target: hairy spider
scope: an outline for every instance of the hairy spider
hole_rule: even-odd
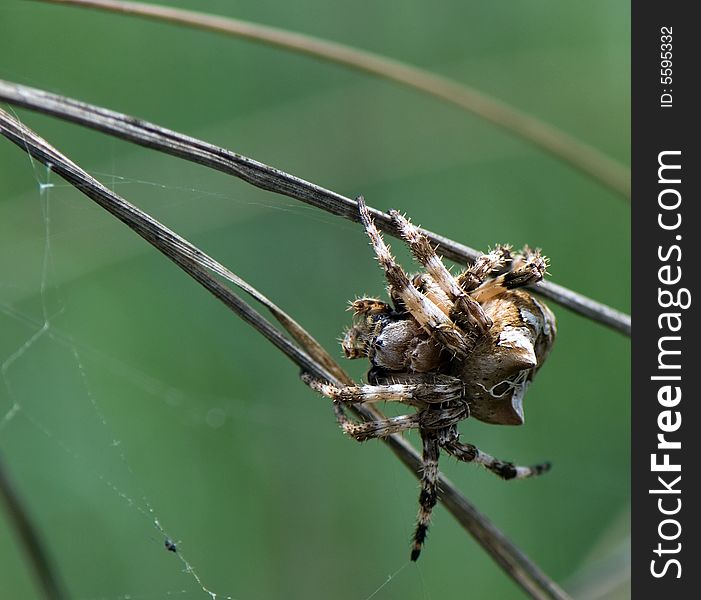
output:
[[[512,253],[510,247],[502,245],[482,257],[456,277],[449,272],[425,236],[409,220],[395,211],[389,212],[396,227],[425,271],[410,278],[396,262],[376,227],[361,196],[358,200],[359,215],[386,277],[392,305],[368,296],[351,302],[355,323],[346,333],[341,345],[347,358],[368,357],[372,366],[368,374],[369,385],[338,387],[304,374],[303,378],[310,387],[333,400],[342,430],[360,442],[418,428],[423,444],[423,467],[417,524],[413,538],[411,561],[419,557],[437,498],[438,463],[440,448],[461,461],[479,463],[504,479],[520,479],[541,474],[549,469],[549,463],[526,467],[496,459],[473,445],[459,442],[458,422],[471,416],[491,424],[520,425],[524,421],[522,401],[528,385],[548,355],[557,332],[553,312],[522,288],[542,280],[548,261],[538,252],[525,247],[521,253]],[[394,400],[417,408],[414,414],[360,423],[353,422],[345,416],[343,405]]]

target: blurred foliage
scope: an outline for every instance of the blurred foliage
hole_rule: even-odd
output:
[[[356,444],[340,435],[327,402],[306,389],[287,360],[121,224],[3,140],[0,144],[0,351],[4,380],[0,388],[0,449],[75,599],[206,597],[151,523],[157,517],[210,590],[237,598],[367,598],[400,569],[374,598],[518,598],[524,595],[441,507],[437,510],[427,549],[417,565],[406,565],[418,491],[416,481],[380,443]],[[400,87],[323,62],[198,31],[89,11],[9,0],[0,6],[0,76],[130,113],[246,154],[349,196],[361,194],[377,209],[399,208],[432,230],[484,250],[497,242],[539,245],[552,260],[552,280],[623,310],[630,310],[630,208],[622,199],[536,149],[463,112]],[[629,163],[629,4],[621,2],[448,2],[438,6],[416,0],[380,3],[307,0],[292,2],[169,1],[169,4],[249,19],[350,44],[410,62],[475,86],[569,132],[625,163]],[[548,573],[563,583],[601,548],[629,504],[629,339],[555,306],[560,332],[553,354],[525,397],[527,423],[519,429],[464,422],[463,437],[499,457],[530,463],[550,458],[555,469],[542,479],[506,483],[473,466],[442,461],[446,474]],[[345,302],[359,293],[382,294],[384,282],[360,227],[225,176],[46,117],[17,110],[23,121],[108,185],[216,257],[287,310],[340,358],[336,339],[349,321]],[[3,596],[30,599],[36,594],[26,562],[5,519],[0,516],[0,555]],[[392,245],[406,266],[410,258],[396,240]],[[366,364],[344,364],[360,379]],[[40,193],[39,182],[55,184]]]

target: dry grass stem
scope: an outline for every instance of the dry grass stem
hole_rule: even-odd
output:
[[[270,166],[231,151],[139,119],[135,117],[27,86],[0,80],[0,100],[47,114],[107,133],[116,137],[206,166],[237,177],[256,187],[293,198],[355,222],[359,221],[356,201]],[[575,312],[630,336],[631,330],[631,316],[547,280],[534,285],[533,291]],[[445,258],[464,264],[472,263],[482,252],[427,230],[422,230]],[[369,209],[378,228],[392,236],[400,237],[388,215],[374,209]]]
[[[44,597],[48,600],[62,600],[66,597],[59,581],[58,573],[38,532],[37,528],[30,517],[25,504],[20,497],[8,474],[4,463],[0,458],[0,504],[4,504],[6,514],[15,530],[20,543],[24,549],[34,570],[36,580],[39,585]]]

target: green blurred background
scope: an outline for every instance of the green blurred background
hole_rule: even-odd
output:
[[[293,365],[133,233],[6,141],[0,139],[0,452],[46,541],[73,599],[207,598],[177,556],[164,550],[156,517],[208,589],[243,600],[278,598],[391,598],[523,598],[521,592],[441,506],[436,512],[427,548],[417,565],[406,563],[419,495],[415,478],[379,443],[357,444],[341,436],[327,401],[304,388]],[[630,207],[625,201],[551,157],[466,113],[398,86],[316,60],[208,33],[85,10],[5,0],[0,8],[0,76],[139,116],[221,145],[350,196],[361,194],[377,209],[399,208],[428,228],[481,250],[499,242],[538,245],[551,257],[552,280],[620,309],[630,311]],[[365,48],[444,74],[501,98],[629,164],[629,7],[627,2],[385,2],[311,0],[265,3],[188,0],[169,4],[257,21]],[[625,574],[629,497],[629,339],[556,306],[560,339],[525,399],[526,424],[518,429],[463,422],[463,437],[496,456],[528,464],[550,458],[554,470],[543,478],[508,484],[471,465],[441,462],[446,474],[535,561],[562,585],[584,580],[585,588]],[[292,314],[339,359],[338,336],[350,321],[345,302],[358,294],[382,294],[384,282],[359,226],[205,169],[28,111],[16,110],[21,119],[106,184],[219,259]],[[4,515],[0,514],[1,598],[37,598],[26,560]],[[358,362],[344,365],[359,379],[367,366]],[[406,266],[410,257],[395,240],[393,247]]]

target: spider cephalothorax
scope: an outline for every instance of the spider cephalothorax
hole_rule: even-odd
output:
[[[337,387],[305,375],[304,380],[317,391],[334,400],[342,430],[359,441],[383,437],[411,429],[418,429],[423,442],[423,469],[418,520],[410,559],[418,559],[437,498],[438,461],[440,448],[460,460],[481,464],[504,479],[524,478],[544,473],[550,464],[525,467],[498,460],[470,444],[460,443],[456,423],[470,416],[492,424],[520,425],[524,419],[522,401],[528,385],[550,351],[556,331],[555,318],[549,309],[522,288],[542,280],[548,263],[538,250],[525,249],[514,254],[508,246],[498,246],[457,276],[451,275],[427,239],[414,225],[396,211],[390,211],[395,225],[425,271],[410,278],[395,261],[372,220],[361,197],[358,201],[360,216],[385,275],[392,305],[375,298],[360,298],[351,303],[355,322],[341,341],[346,358],[368,357],[372,366],[368,375],[369,385]],[[416,408],[415,414],[361,423],[352,422],[343,414],[343,405],[395,400]]]

